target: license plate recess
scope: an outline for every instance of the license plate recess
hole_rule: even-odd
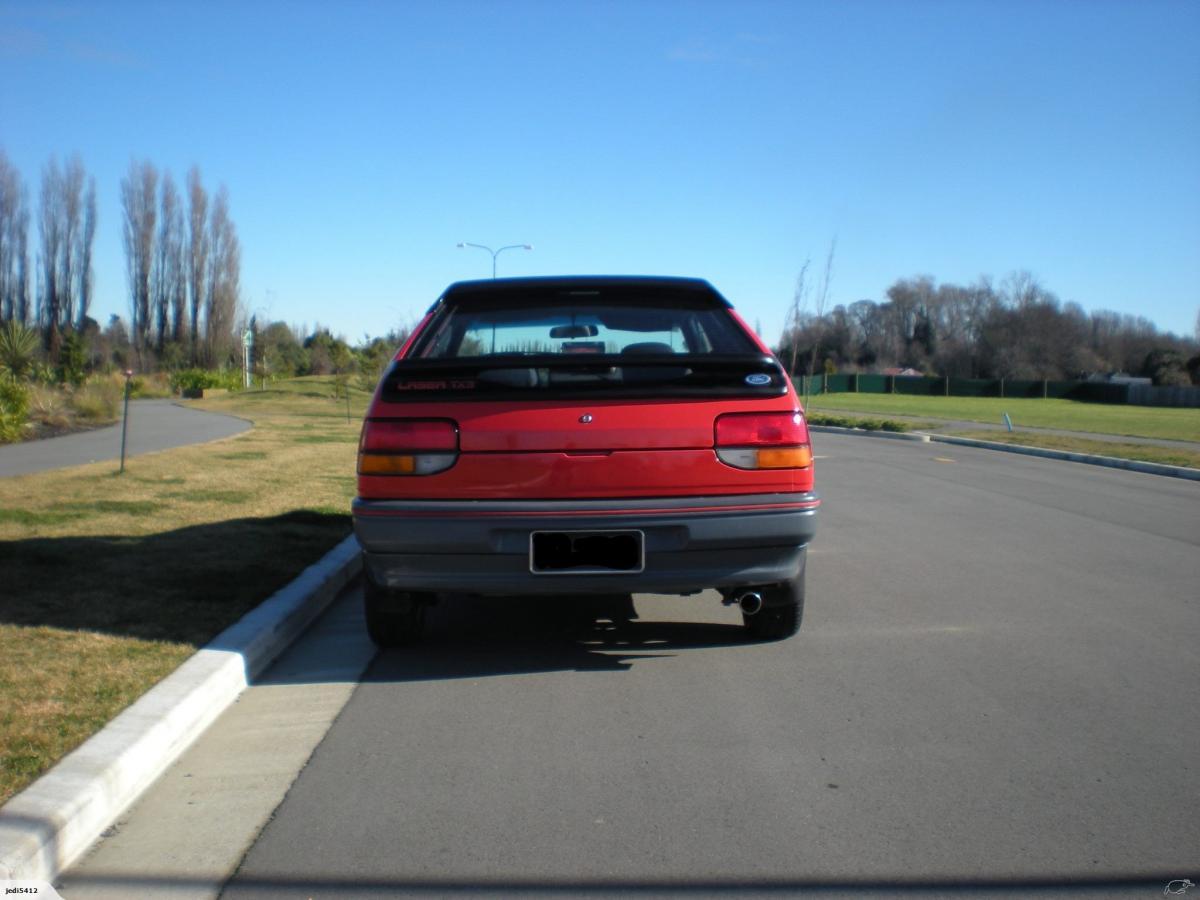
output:
[[[535,574],[578,574],[582,575],[639,573],[644,570],[644,533],[638,530],[568,530],[564,531],[533,531],[530,536],[530,571]]]

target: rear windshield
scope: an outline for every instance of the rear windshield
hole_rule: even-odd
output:
[[[781,396],[787,389],[787,381],[775,358],[762,352],[717,294],[573,291],[528,296],[514,291],[444,299],[406,356],[393,364],[384,381],[383,397],[392,402],[437,399],[635,397]]]
[[[755,353],[759,351],[722,306],[695,301],[666,303],[645,297],[568,305],[513,301],[499,303],[485,298],[475,302],[459,303],[443,310],[410,356],[433,359],[511,355],[647,355]]]

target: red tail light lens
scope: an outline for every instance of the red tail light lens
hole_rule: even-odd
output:
[[[764,446],[773,447],[801,445],[809,442],[808,429],[802,413],[731,414],[720,416],[716,421],[716,447],[726,446],[755,447]]]
[[[744,469],[806,468],[812,465],[812,456],[807,427],[802,412],[788,413],[765,413],[731,414],[719,417],[715,424],[715,442],[718,458],[729,465]]]
[[[458,426],[450,420],[392,419],[368,419],[364,424],[359,446],[358,471],[364,475],[429,475],[449,469],[456,462],[458,453]]]
[[[401,420],[367,420],[364,426],[360,443],[360,451],[366,453],[392,453],[404,451],[458,451],[458,429],[455,422],[448,420]]]

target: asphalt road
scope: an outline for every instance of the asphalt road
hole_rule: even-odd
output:
[[[169,400],[137,400],[130,403],[127,451],[128,456],[210,441],[240,433],[250,428],[250,422],[235,417],[183,407]],[[0,446],[0,477],[18,475],[93,462],[120,459],[122,425],[118,425],[36,441]]]
[[[346,597],[306,639],[326,642],[326,652],[284,662],[246,699],[301,715],[307,698],[340,686],[348,698],[304,765],[256,814],[210,812],[188,827],[182,801],[142,804],[118,828],[130,838],[124,863],[101,847],[60,889],[69,900],[96,887],[162,894],[204,887],[183,861],[212,845],[199,829],[245,829],[247,851],[227,850],[226,898],[393,896],[699,896],[810,892],[849,895],[992,893],[1160,896],[1170,878],[1200,879],[1200,485],[1165,478],[958,447],[818,435],[818,483],[827,501],[810,559],[808,611],[799,637],[775,644],[744,644],[736,615],[707,594],[691,598],[638,597],[639,620],[629,632],[555,630],[536,607],[448,601],[438,608],[430,641],[419,647],[375,655],[355,686],[356,662],[357,597]],[[229,751],[243,734],[275,734],[276,751],[308,755],[300,736],[259,712],[240,726],[225,724],[226,749],[211,748],[163,776],[176,789],[208,770],[225,778],[196,784],[194,803],[241,798],[262,780],[257,773],[231,785],[229,771],[255,768]]]

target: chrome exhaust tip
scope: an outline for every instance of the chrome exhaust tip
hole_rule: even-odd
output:
[[[752,591],[747,591],[738,597],[737,602],[743,614],[748,616],[752,616],[760,612],[763,606],[763,598],[758,592]]]

